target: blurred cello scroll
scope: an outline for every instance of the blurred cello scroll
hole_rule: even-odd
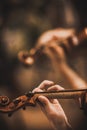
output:
[[[50,44],[54,44],[54,43],[63,48],[65,51],[70,52],[72,49],[73,48],[80,45],[81,44],[85,41],[87,40],[87,28],[85,28],[79,31],[75,31],[74,29],[56,29],[49,31],[48,31],[40,36],[40,37],[37,41],[37,42],[36,46],[29,51],[21,51],[18,53],[18,57],[19,61],[25,65],[30,66],[32,66],[39,57],[45,53],[45,48],[50,46]]]
[[[0,112],[3,113],[7,113],[8,115],[9,116],[10,116],[19,109],[23,108],[24,110],[26,106],[31,106],[35,107],[36,105],[36,101],[38,101],[38,96],[42,96],[41,95],[45,96],[49,99],[64,99],[62,100],[67,99],[81,99],[77,101],[79,101],[80,108],[85,112],[87,112],[87,89],[68,89],[64,90],[56,91],[52,91],[36,92],[29,92],[16,98],[12,100],[11,100],[6,96],[0,96]]]

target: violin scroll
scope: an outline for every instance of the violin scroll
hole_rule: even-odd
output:
[[[8,113],[8,115],[12,115],[12,113],[13,113],[19,109],[22,108],[24,109],[24,107],[29,106],[35,106],[35,103],[33,99],[33,94],[29,93],[28,93],[26,94],[25,94],[14,99],[15,100],[10,101],[8,97],[6,96],[0,96],[0,112],[3,113]]]
[[[6,96],[0,96],[0,106],[5,106],[9,104],[10,102],[9,98]]]

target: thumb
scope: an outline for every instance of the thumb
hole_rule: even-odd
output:
[[[39,96],[38,99],[39,101],[44,107],[49,105],[50,103],[50,101],[44,96]]]
[[[49,109],[51,103],[50,103],[49,99],[44,96],[40,96],[38,97],[39,103],[39,105],[42,107],[44,107],[44,109]]]
[[[51,104],[49,100],[44,96],[39,96],[38,99],[39,102],[38,102],[42,111],[47,115],[49,113],[51,106]]]

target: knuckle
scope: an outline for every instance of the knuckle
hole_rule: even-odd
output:
[[[38,92],[39,90],[40,89],[36,88],[32,91],[34,92]]]
[[[59,85],[54,85],[54,88],[57,90],[64,90],[64,88]]]
[[[59,86],[58,85],[54,85],[54,89],[59,90]]]
[[[43,83],[44,85],[52,81],[47,80],[44,80]]]

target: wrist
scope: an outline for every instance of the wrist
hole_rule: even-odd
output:
[[[61,63],[58,65],[58,66],[60,70],[60,71],[64,71],[67,67],[68,69],[68,64],[65,62]]]
[[[68,121],[64,121],[60,123],[61,124],[57,123],[53,125],[53,130],[72,130],[72,128]]]
[[[70,124],[66,119],[65,121],[60,124],[60,129],[56,129],[59,130],[72,130],[72,128]]]
[[[72,128],[68,121],[67,120],[63,126],[63,130],[72,130]]]

